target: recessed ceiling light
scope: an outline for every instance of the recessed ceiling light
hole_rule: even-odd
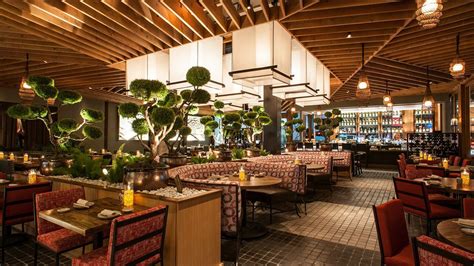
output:
[[[43,61],[44,63],[48,63],[48,61],[44,60]]]
[[[352,36],[350,32],[349,32],[346,37],[347,38],[352,38]]]
[[[247,9],[250,10],[251,8],[250,4],[249,6],[248,4]]]
[[[346,92],[347,94],[351,92],[349,91],[348,89]]]

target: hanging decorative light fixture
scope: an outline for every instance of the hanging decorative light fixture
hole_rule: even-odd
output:
[[[452,77],[459,79],[463,78],[465,73],[465,62],[461,57],[460,59],[459,47],[460,39],[460,35],[458,32],[456,39],[456,56],[451,63],[449,69]]]
[[[425,29],[430,29],[436,27],[439,22],[442,15],[443,4],[443,0],[417,0],[417,6],[418,8],[416,12],[416,19],[418,20],[418,24]]]
[[[423,107],[427,109],[431,109],[435,104],[435,101],[430,88],[429,69],[428,65],[427,67],[427,82],[424,96],[423,101]]]
[[[391,97],[390,92],[388,88],[388,81],[386,81],[386,92],[384,96],[383,97],[383,104],[387,106],[389,104],[387,103],[391,103]]]
[[[33,91],[31,86],[28,84],[29,70],[29,55],[27,52],[26,57],[25,73],[22,77],[20,82],[19,95],[22,104],[31,105],[34,99],[35,95],[34,91]]]
[[[365,65],[364,50],[364,43],[362,43],[362,65],[359,76],[359,79],[356,91],[356,97],[361,98],[369,98],[371,95],[371,93],[369,81],[364,69]]]

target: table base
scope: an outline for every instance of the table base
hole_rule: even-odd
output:
[[[241,228],[241,237],[242,239],[247,240],[259,238],[264,236],[268,233],[268,229],[263,224],[256,222],[251,222],[247,221],[246,225]]]

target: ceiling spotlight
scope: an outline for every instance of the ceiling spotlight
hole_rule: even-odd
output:
[[[346,37],[347,38],[352,38],[352,36],[350,32],[349,32]]]
[[[48,61],[44,60],[43,59],[43,63],[48,63]]]
[[[291,109],[291,112],[295,112],[296,110],[295,106],[294,108],[293,106]]]
[[[251,5],[248,5],[247,8],[249,10],[252,8]]]

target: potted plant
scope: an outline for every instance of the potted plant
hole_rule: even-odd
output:
[[[63,90],[59,91],[54,85],[54,80],[50,78],[41,76],[30,76],[27,81],[37,96],[43,100],[42,104],[29,106],[21,104],[14,105],[8,108],[7,113],[11,118],[26,120],[39,120],[43,122],[49,134],[49,140],[53,148],[54,154],[54,158],[42,162],[42,169],[48,169],[48,173],[55,167],[62,164],[62,160],[58,158],[59,154],[79,144],[86,139],[96,139],[102,137],[102,132],[99,128],[91,125],[103,121],[103,114],[99,111],[87,108],[81,108],[80,115],[83,120],[79,122],[70,118],[64,118],[58,121],[55,118],[65,106],[77,104],[82,101],[82,96],[78,93],[73,91]],[[52,102],[56,103],[58,109],[53,111],[51,107]]]
[[[321,144],[321,151],[328,151],[332,150],[332,146],[329,142],[332,135],[334,135],[334,131],[344,119],[340,116],[341,112],[339,109],[333,109],[332,112],[328,111],[324,113],[324,117],[320,118],[318,117],[314,119],[315,127],[316,132],[320,135],[324,137],[324,143]]]
[[[243,132],[249,143],[250,143],[251,147],[246,150],[247,157],[256,157],[260,156],[260,151],[257,147],[256,140],[257,142],[257,137],[261,135],[265,126],[269,125],[272,121],[268,114],[264,110],[263,106],[254,106],[253,108],[247,111],[242,111],[241,114],[242,123],[245,127],[243,128]]]
[[[201,89],[201,87],[208,83],[210,79],[210,73],[205,67],[193,67],[188,70],[186,77],[187,82],[193,85],[193,89],[184,90],[180,92],[178,99],[178,103],[175,109],[176,117],[173,129],[164,139],[168,149],[168,153],[160,156],[160,161],[173,167],[183,165],[187,163],[187,158],[181,150],[182,145],[187,142],[187,137],[192,134],[192,129],[187,125],[188,116],[198,114],[199,110],[198,104],[204,104],[208,103],[211,97],[209,93],[205,90]]]
[[[296,151],[296,146],[294,142],[293,141],[293,137],[294,131],[301,133],[306,130],[306,128],[304,124],[302,119],[298,118],[298,114],[293,114],[292,119],[288,121],[284,124],[285,128],[285,132],[287,139],[286,149],[291,152],[292,151]]]
[[[232,153],[229,148],[230,142],[232,142],[237,134],[241,130],[240,115],[234,112],[225,114],[222,110],[224,107],[224,103],[221,101],[215,101],[213,105],[214,112],[213,116],[205,116],[200,119],[201,124],[205,126],[204,134],[211,139],[211,143],[216,142],[214,141],[216,130],[218,130],[224,142],[220,145],[214,148],[212,151],[218,161],[228,161],[232,160]],[[220,118],[219,121],[215,121],[215,118]]]

